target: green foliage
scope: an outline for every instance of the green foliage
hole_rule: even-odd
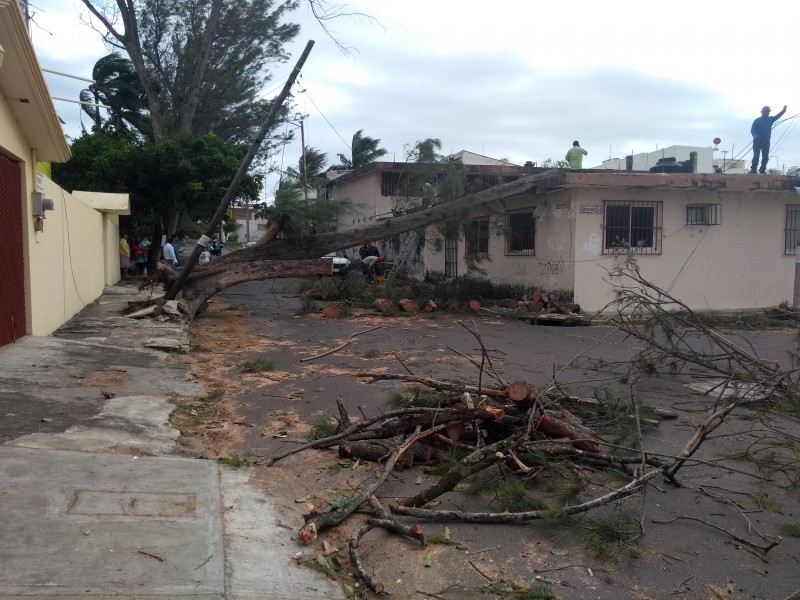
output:
[[[379,358],[382,354],[380,350],[376,348],[371,348],[361,353],[361,357],[368,360],[373,359]]]
[[[387,392],[388,397],[387,402],[388,406],[395,409],[418,407],[424,407],[435,408],[447,405],[449,396],[444,393],[417,386],[392,389]]]
[[[239,455],[237,454],[230,457],[221,457],[217,459],[219,463],[233,468],[238,468],[249,465],[249,462],[245,456]]]
[[[569,164],[567,161],[559,159],[560,160],[556,160],[549,158],[542,162],[541,167],[550,169],[561,168],[569,168]]]
[[[510,474],[503,476],[495,476],[482,478],[478,477],[472,478],[468,488],[469,492],[491,497],[502,509],[512,512],[519,512],[535,510],[549,510],[549,506],[545,501],[532,495],[522,480],[514,475]]]
[[[336,427],[332,424],[330,420],[324,417],[317,419],[312,426],[312,440],[322,439],[334,435],[336,431]]]
[[[211,422],[219,417],[221,413],[220,409],[217,404],[224,394],[223,390],[216,389],[208,392],[202,397],[198,398],[195,402],[179,405],[177,411],[187,417],[196,424]]]
[[[638,398],[633,400],[627,392],[621,390],[599,389],[595,391],[596,397],[602,402],[606,420],[601,428],[601,432],[611,434],[615,436],[613,443],[617,445],[626,446],[632,449],[639,449],[638,431],[633,402],[639,402]],[[638,410],[641,421],[641,433],[646,433],[655,429],[655,425],[652,421],[656,418],[653,409],[639,404]]]
[[[243,366],[243,372],[248,373],[258,373],[272,371],[276,369],[273,361],[261,359],[260,358],[253,361],[247,361]]]
[[[81,109],[93,120],[92,132],[118,133],[134,131],[147,138],[153,134],[148,113],[148,105],[146,96],[140,80],[130,60],[121,56],[118,52],[113,52],[95,62],[92,73],[93,83],[80,92]],[[102,109],[94,105],[103,105],[108,109]]]
[[[523,600],[558,600],[558,596],[554,593],[548,585],[542,583],[538,583],[531,587],[523,597],[522,595]]]
[[[380,139],[374,139],[368,136],[363,136],[363,129],[358,131],[352,136],[351,151],[351,157],[349,158],[342,154],[337,154],[343,168],[348,169],[354,169],[374,162],[388,153],[385,149],[379,147],[380,143]]]
[[[72,156],[67,163],[53,165],[53,180],[69,191],[77,189],[89,191],[126,192],[130,194],[131,206],[130,228],[141,235],[148,234],[162,215],[183,214],[191,221],[208,222],[216,209],[220,198],[224,195],[246,152],[245,148],[231,145],[212,134],[200,136],[186,135],[164,136],[155,142],[135,138],[124,133],[109,135],[102,133],[83,134],[71,144]],[[240,191],[240,198],[251,199],[257,196],[261,176],[247,176]]]
[[[800,523],[782,523],[778,527],[779,532],[784,535],[796,537],[800,537]]]
[[[612,562],[617,560],[620,552],[632,559],[638,557],[638,549],[633,538],[638,534],[634,521],[624,513],[616,513],[610,516],[585,517],[581,523],[584,546],[598,558]]]
[[[326,505],[323,507],[321,512],[325,513],[334,511],[343,508],[353,500],[353,492],[349,491],[342,492],[342,494],[327,501]]]
[[[270,221],[280,223],[282,232],[285,236],[297,238],[304,238],[310,235],[329,228],[337,219],[341,215],[350,210],[350,206],[344,202],[334,202],[314,197],[306,197],[299,181],[286,179],[281,183],[276,191],[274,204],[269,206],[263,206],[257,215]]]

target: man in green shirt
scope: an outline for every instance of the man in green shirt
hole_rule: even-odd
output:
[[[579,141],[573,141],[573,147],[569,149],[564,159],[569,163],[570,170],[575,171],[581,170],[582,166],[582,156],[589,154],[586,150],[580,147]]]

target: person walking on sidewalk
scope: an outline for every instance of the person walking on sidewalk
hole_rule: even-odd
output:
[[[565,160],[568,162],[570,170],[575,171],[580,171],[582,168],[582,160],[583,156],[589,154],[586,150],[580,147],[579,141],[573,141],[573,147],[569,149],[565,156]]]
[[[769,106],[764,106],[761,110],[761,116],[755,119],[751,127],[751,134],[753,138],[753,157],[750,172],[752,174],[756,173],[759,160],[759,155],[761,155],[761,164],[759,172],[763,174],[766,172],[766,167],[769,159],[769,155],[771,132],[774,122],[784,115],[788,105],[784,105],[783,109],[774,116],[770,117],[769,114],[771,110]]]

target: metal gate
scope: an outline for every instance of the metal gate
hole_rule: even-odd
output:
[[[0,239],[3,249],[3,256],[0,260],[0,346],[7,344],[25,335],[26,331],[23,236],[21,184],[21,174],[20,165],[0,155]]]

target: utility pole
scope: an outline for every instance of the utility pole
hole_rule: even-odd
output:
[[[306,158],[306,152],[304,132],[304,119],[301,118],[300,124],[301,134],[302,161],[303,163],[303,182],[304,200],[308,201],[307,186],[307,178],[308,176]]]

